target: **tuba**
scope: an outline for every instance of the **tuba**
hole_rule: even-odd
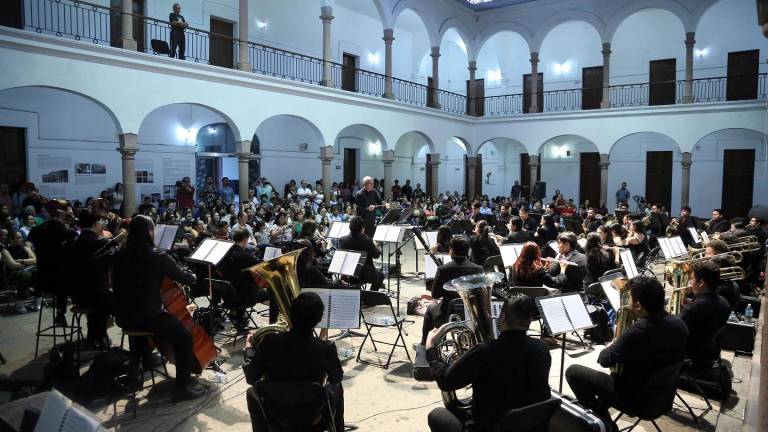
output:
[[[452,315],[449,323],[443,327],[436,337],[437,342],[435,345],[442,360],[449,365],[477,344],[495,339],[497,330],[492,311],[492,287],[503,279],[504,274],[499,272],[488,273],[465,276],[452,280],[444,285],[444,290],[456,292],[463,301],[467,319],[463,321],[458,321],[456,315]],[[442,396],[445,407],[452,411],[468,412],[471,407],[472,400],[471,396],[461,398],[455,391],[447,392],[443,391]]]
[[[250,339],[251,346],[255,348],[266,335],[287,331],[291,326],[291,319],[290,308],[291,302],[300,294],[300,287],[296,270],[298,258],[301,254],[304,248],[286,253],[273,259],[256,264],[248,269],[254,280],[263,279],[266,283],[272,297],[271,301],[276,302],[285,324],[272,324],[258,328],[251,334]]]

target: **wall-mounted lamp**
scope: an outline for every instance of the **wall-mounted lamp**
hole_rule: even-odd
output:
[[[208,127],[207,130],[208,134],[211,135],[215,135],[217,133],[217,129],[214,127]]]
[[[267,25],[267,23],[266,21],[258,20],[258,18],[255,22],[257,29],[264,30],[262,29],[266,29]]]
[[[299,146],[300,150],[303,151],[307,151],[309,145],[307,144],[309,143],[300,143]]]
[[[571,70],[571,66],[570,62],[566,61],[567,62],[560,63],[556,63],[553,65],[553,69],[556,74],[563,75],[569,73]]]
[[[698,58],[702,58],[708,55],[708,48],[701,48],[695,50],[695,54]]]
[[[176,128],[176,134],[178,139],[183,142],[187,144],[195,142],[197,133],[197,130],[193,128],[185,128],[180,126]]]
[[[497,83],[501,81],[502,77],[502,75],[500,69],[492,69],[487,71],[486,76],[488,80],[488,81]]]
[[[380,57],[378,53],[368,53],[367,57],[370,64],[373,65],[378,65],[380,60]]]

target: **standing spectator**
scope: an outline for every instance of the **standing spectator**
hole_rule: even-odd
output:
[[[516,179],[511,189],[511,197],[516,200],[519,200],[521,195],[522,189],[522,187]]]
[[[185,60],[185,30],[188,26],[184,18],[181,14],[181,7],[179,3],[175,3],[173,6],[173,12],[169,14],[169,22],[171,26],[170,39],[170,50],[169,57],[176,57],[176,51],[178,46],[178,58],[181,60]]]
[[[622,181],[620,189],[617,190],[615,195],[617,203],[617,208],[620,203],[628,204],[628,202],[630,198],[630,192],[627,188],[627,183]]]
[[[176,193],[177,203],[177,209],[181,210],[190,209],[194,209],[194,196],[195,188],[191,186],[189,177],[184,177],[181,182],[177,183],[177,189]]]
[[[205,183],[201,191],[200,195],[200,199],[205,209],[212,209],[215,205],[216,199],[218,194],[217,190],[216,185],[212,176],[206,176]]]
[[[392,195],[392,199],[396,201],[400,199],[401,193],[402,192],[401,188],[399,184],[399,180],[394,180],[394,184],[391,188]]]
[[[222,199],[223,203],[227,206],[234,203],[234,198],[235,194],[234,190],[230,184],[228,177],[222,177],[222,185],[219,190],[219,194]]]
[[[296,188],[296,184],[295,180],[291,179],[284,187],[284,192],[283,197],[287,199],[288,199],[289,193],[292,193],[295,197]],[[260,192],[259,195],[261,195]],[[270,196],[272,195],[267,195]]]
[[[405,196],[408,201],[411,201],[413,198],[413,189],[410,184],[410,179],[407,179],[404,185],[402,186],[401,191],[402,195]]]
[[[299,199],[300,207],[304,207],[308,199],[313,195],[313,191],[309,184],[308,184],[306,180],[301,180],[301,185],[297,191],[297,195]]]
[[[268,195],[266,196],[271,197],[274,190],[272,184],[268,181],[266,177],[262,177],[258,181],[256,188],[256,193],[259,197],[263,194]]]
[[[122,207],[124,199],[123,184],[121,183],[116,183],[114,187],[114,191],[112,193],[111,198],[112,210],[114,213],[122,215]]]
[[[413,193],[415,194],[413,195],[420,196],[422,193],[423,195],[423,189],[422,191],[421,185],[422,184],[418,183],[416,184],[416,188]]]

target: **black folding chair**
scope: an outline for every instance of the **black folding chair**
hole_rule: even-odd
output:
[[[394,352],[397,347],[402,347],[405,351],[409,362],[412,362],[411,358],[404,340],[403,331],[403,327],[404,317],[398,317],[396,314],[390,298],[384,293],[380,292],[363,290],[361,293],[361,303],[369,307],[384,306],[388,306],[389,313],[383,314],[375,314],[362,308],[360,312],[362,322],[366,328],[366,334],[359,348],[356,361],[388,369]],[[372,343],[374,351],[378,351],[375,343],[392,346],[386,362],[383,366],[379,363],[361,359],[361,352],[368,338]],[[398,334],[396,340],[392,343],[374,339],[371,330],[375,328],[387,328],[392,327],[397,328]]]
[[[621,431],[628,432],[632,430],[642,421],[650,421],[659,432],[661,431],[655,420],[664,415],[668,414],[672,409],[678,383],[683,365],[681,360],[658,371],[647,380],[636,392],[632,402],[625,402],[617,404],[616,408],[620,414],[614,419],[614,423],[624,415],[638,418],[633,425]]]
[[[523,407],[507,411],[495,424],[490,432],[531,432],[544,430],[548,430],[548,425],[551,419],[561,404],[561,399],[557,398],[550,398],[550,399]]]
[[[247,391],[248,408],[251,415],[253,430],[261,426],[258,421],[254,421],[254,415],[259,416],[263,419],[268,432],[314,432],[327,431],[336,432],[334,421],[334,411],[325,388],[315,381],[279,381],[265,380],[257,383]]]

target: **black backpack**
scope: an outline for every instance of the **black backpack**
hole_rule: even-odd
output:
[[[83,375],[84,381],[84,390],[89,394],[94,396],[101,395],[109,395],[114,385],[118,382],[118,378],[125,376],[133,379],[131,372],[135,370],[134,362],[129,352],[120,348],[114,347],[97,355],[87,372]]]
[[[609,318],[607,312],[602,304],[593,304],[595,310],[590,312],[590,317],[596,326],[585,331],[585,337],[589,338],[594,344],[604,344],[613,340],[614,336],[614,332],[609,322]]]

